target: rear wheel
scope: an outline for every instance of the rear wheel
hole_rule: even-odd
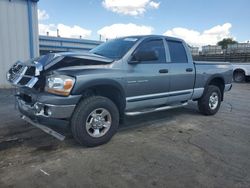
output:
[[[221,93],[220,89],[216,86],[212,85],[209,85],[205,92],[206,92],[198,101],[198,106],[201,113],[205,115],[214,115],[219,110],[221,102]]]
[[[115,104],[109,99],[105,97],[99,96],[93,96],[85,99],[78,105],[75,111],[71,120],[71,126],[73,137],[82,145],[91,147],[103,144],[109,141],[116,132],[118,127],[119,121],[119,113],[117,108]]]
[[[246,77],[244,71],[240,70],[236,70],[235,72],[234,70],[233,78],[235,82],[240,83],[245,81],[246,79]]]

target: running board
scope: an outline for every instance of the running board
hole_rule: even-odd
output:
[[[65,136],[61,134],[46,126],[35,122],[33,121],[29,118],[23,115],[20,117],[27,122],[40,129],[49,134],[53,136],[61,141],[63,141],[65,138]]]
[[[126,112],[125,114],[129,116],[134,116],[144,114],[155,112],[166,110],[171,109],[182,107],[187,105],[188,103],[186,102],[179,105],[171,106],[165,106],[156,108],[143,111],[142,111]]]

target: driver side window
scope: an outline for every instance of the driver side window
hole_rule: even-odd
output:
[[[142,51],[143,52],[154,51],[156,54],[158,58],[157,60],[145,61],[141,62],[144,63],[166,63],[166,58],[164,45],[163,40],[159,39],[157,40],[152,40],[144,42],[141,44],[139,46],[136,51],[138,52]]]

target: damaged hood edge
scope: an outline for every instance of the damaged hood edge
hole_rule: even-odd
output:
[[[68,52],[64,52],[62,53],[56,53],[54,54],[54,58],[50,61],[45,63],[41,63],[44,65],[43,69],[46,70],[50,68],[60,62],[62,59],[67,58],[74,58],[78,59],[87,60],[90,62],[86,63],[83,62],[81,65],[92,65],[105,64],[109,64],[113,62],[115,60],[98,55],[90,53],[82,53]],[[76,66],[73,62],[71,66]],[[93,63],[90,63],[92,59]]]

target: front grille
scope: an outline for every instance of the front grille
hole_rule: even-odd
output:
[[[21,64],[16,63],[16,64],[13,65],[9,71],[7,75],[7,77],[8,81],[12,82],[16,82],[14,81],[17,80],[20,74],[24,71],[25,68],[26,67]]]
[[[25,74],[30,76],[34,76],[35,74],[36,67],[32,66],[29,66]]]
[[[19,82],[20,85],[25,85],[29,83],[29,81],[33,78],[27,77],[22,77]]]
[[[11,67],[7,74],[7,80],[14,85],[19,86],[26,86],[32,88],[36,83],[38,79],[37,75],[36,77],[36,71],[37,73],[36,67],[32,65],[27,65],[20,62],[17,62]]]

